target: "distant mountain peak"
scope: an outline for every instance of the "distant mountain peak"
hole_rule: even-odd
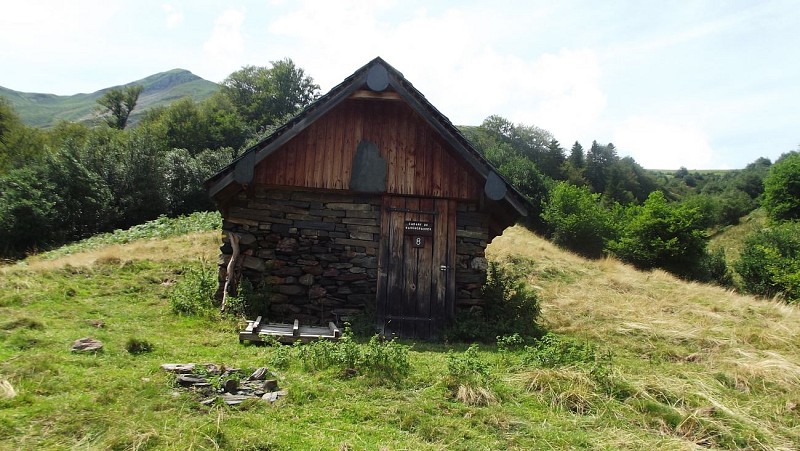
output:
[[[141,85],[144,89],[139,102],[131,117],[131,123],[135,123],[137,118],[149,109],[167,105],[183,97],[190,97],[196,101],[200,101],[209,97],[220,88],[216,83],[206,80],[185,69],[176,68],[164,72],[160,72],[126,84],[108,87],[91,93],[65,96],[50,94],[22,92],[0,87],[0,97],[5,97],[13,107],[24,123],[31,126],[47,128],[63,120],[74,122],[95,123],[97,107],[96,101],[106,92],[112,89],[133,85]]]

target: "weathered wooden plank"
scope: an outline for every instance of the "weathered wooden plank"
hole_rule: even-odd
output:
[[[438,214],[437,219],[434,223],[433,252],[433,261],[434,271],[432,281],[432,289],[433,297],[431,301],[431,315],[437,321],[431,326],[439,330],[444,325],[440,322],[446,315],[447,279],[449,268],[447,268],[447,244],[448,246],[447,231],[448,201],[444,199],[436,199],[435,203]],[[444,266],[445,270],[440,270]]]
[[[334,154],[332,161],[332,180],[331,189],[343,189],[343,166],[352,162],[352,158],[348,158],[348,152],[344,147],[345,128],[347,127],[346,117],[341,107],[336,109],[336,119],[334,127],[332,146],[332,150]]]
[[[418,249],[418,271],[417,282],[418,286],[416,302],[416,315],[420,317],[431,318],[431,299],[432,277],[434,271],[438,271],[438,267],[434,269],[433,254],[433,245],[432,241],[435,237],[425,237],[424,247]],[[430,334],[430,322],[420,322],[416,328],[416,336],[423,339],[429,338]],[[436,208],[433,199],[424,199],[420,201],[419,209],[425,211],[432,211]],[[436,218],[432,215],[420,215],[422,220],[426,220],[423,216],[428,216],[426,221],[435,222]]]
[[[352,164],[355,154],[357,143],[361,141],[362,125],[362,119],[360,114],[356,114],[354,106],[352,102],[347,102],[342,105],[344,118],[346,126],[342,127],[344,135],[343,146],[342,177],[342,189],[349,189],[349,185],[351,177]]]
[[[413,238],[410,236],[403,236],[403,256],[399,266],[403,272],[403,283],[402,316],[411,317],[420,317],[419,312],[417,310],[417,290],[419,282],[419,269],[418,265],[420,249],[412,246]],[[415,323],[412,321],[401,320],[401,334],[404,336],[415,336],[416,332],[415,327]],[[418,198],[406,198],[406,209],[414,211],[420,210],[420,203]],[[414,213],[405,213],[403,224],[407,220],[417,221],[422,220],[421,215]]]
[[[334,189],[334,180],[339,175],[335,173],[341,168],[340,162],[341,154],[336,147],[335,142],[336,134],[336,130],[338,123],[339,115],[334,110],[332,114],[325,118],[326,127],[325,136],[325,145],[323,153],[323,160],[322,164],[324,168],[323,173],[323,179],[320,186],[327,189]]]
[[[402,298],[404,281],[402,276],[403,248],[403,233],[404,213],[396,211],[392,211],[387,214],[390,216],[389,225],[389,258],[390,264],[387,285],[387,299],[386,314],[393,316],[402,316],[403,310],[403,305]],[[389,203],[391,208],[406,208],[405,199],[400,197],[391,197]],[[397,331],[394,324],[391,324],[391,320],[386,323],[387,332]]]
[[[448,320],[452,320],[455,316],[456,280],[455,274],[456,250],[455,236],[456,232],[456,219],[457,201],[451,199],[448,200],[447,229],[448,244],[447,245],[448,274],[446,302],[446,312]]]
[[[378,92],[366,90],[358,90],[352,93],[349,99],[362,100],[382,100],[399,101],[403,99],[397,92],[393,91],[388,91]]]
[[[339,329],[333,322],[329,322],[328,324],[328,328],[329,328],[334,337],[338,338],[342,335]]]
[[[384,195],[382,199],[381,229],[380,244],[378,255],[378,271],[377,290],[376,321],[380,321],[380,326],[383,327],[385,322],[386,307],[388,295],[388,275],[391,267],[390,258],[390,219],[391,215],[388,209],[391,205],[390,196]]]

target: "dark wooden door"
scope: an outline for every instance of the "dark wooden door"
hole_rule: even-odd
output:
[[[427,339],[440,336],[453,314],[455,284],[453,264],[455,255],[455,200],[386,196],[382,213],[382,234],[379,271],[377,319],[384,334]]]

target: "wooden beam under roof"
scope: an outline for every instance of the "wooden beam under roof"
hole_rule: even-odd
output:
[[[350,99],[357,99],[380,100],[388,100],[399,101],[403,99],[398,92],[392,91],[377,92],[369,90],[365,90],[357,90],[351,94]]]

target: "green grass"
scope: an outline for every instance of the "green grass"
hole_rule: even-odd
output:
[[[175,316],[169,302],[169,290],[207,255],[187,246],[159,261],[137,251],[137,241],[121,245],[114,241],[115,256],[76,266],[73,252],[54,257],[47,264],[0,268],[0,382],[7,381],[17,394],[10,398],[0,389],[0,449],[590,449],[780,449],[789,449],[800,442],[800,412],[789,407],[800,402],[800,314],[797,309],[738,296],[719,289],[681,282],[663,273],[640,273],[612,261],[589,262],[564,252],[518,228],[492,243],[492,258],[501,259],[508,248],[514,251],[512,263],[529,275],[528,282],[542,294],[544,322],[553,335],[525,347],[506,339],[501,350],[492,345],[409,343],[408,370],[386,380],[371,372],[343,373],[341,365],[304,365],[301,348],[240,345],[237,339],[240,321],[210,313],[199,316]],[[273,404],[247,402],[238,407],[200,406],[196,397],[174,387],[171,376],[159,369],[160,363],[211,362],[245,369],[270,366],[289,395]],[[71,342],[87,335],[101,340],[106,347],[95,355],[70,353]],[[214,254],[216,236],[194,234],[155,239],[166,249],[181,249],[186,239],[209,236],[208,253]],[[130,353],[131,344],[144,342],[150,352]],[[103,320],[105,327],[97,328],[86,320]]]

